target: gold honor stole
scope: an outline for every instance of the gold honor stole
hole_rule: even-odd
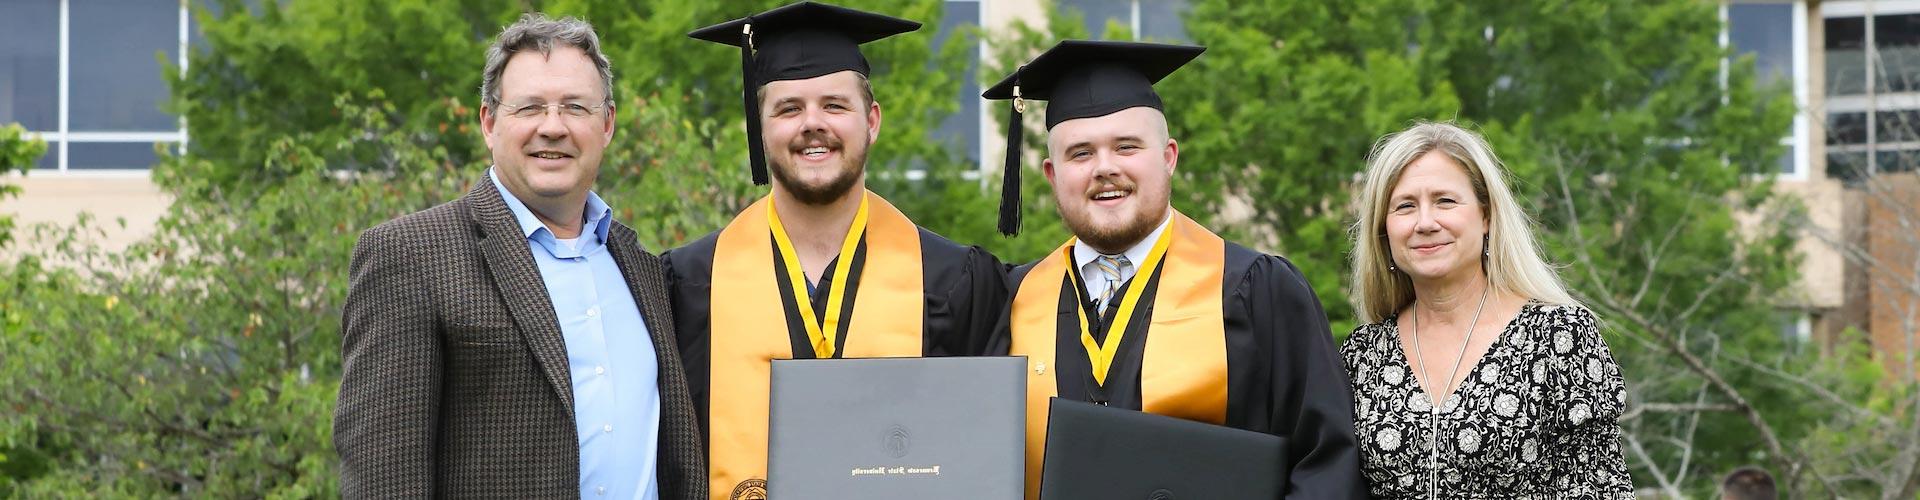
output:
[[[1140,383],[1143,411],[1219,425],[1225,422],[1228,378],[1222,296],[1225,256],[1225,241],[1175,210],[1170,226],[1171,238],[1161,269],[1149,325],[1133,334],[1147,334]],[[1049,413],[1049,398],[1057,395],[1057,371],[1048,366],[1055,364],[1060,292],[1072,265],[1072,239],[1035,265],[1023,281],[1012,303],[1012,355],[1027,355],[1030,366],[1027,394],[1026,490],[1028,499],[1037,498]],[[1125,332],[1108,332],[1105,341],[1116,344]],[[1152,279],[1143,273],[1134,279]],[[1069,356],[1091,354],[1068,352]]]
[[[789,330],[774,263],[777,257],[769,241],[772,230],[768,215],[772,201],[769,195],[744,210],[720,233],[716,245],[712,275],[710,318],[710,494],[714,499],[765,498],[768,440],[770,360],[792,358]],[[851,318],[843,350],[835,357],[916,357],[922,355],[923,296],[920,244],[917,227],[903,214],[879,196],[864,192],[871,211],[866,230],[867,249]],[[853,255],[842,253],[838,267],[853,266]],[[796,307],[811,308],[809,301],[800,300]]]

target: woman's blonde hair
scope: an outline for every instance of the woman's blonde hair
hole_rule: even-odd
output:
[[[1391,317],[1415,299],[1410,277],[1393,269],[1385,226],[1390,194],[1409,164],[1429,152],[1439,151],[1464,168],[1488,221],[1487,253],[1482,265],[1489,283],[1494,290],[1548,303],[1576,304],[1553,269],[1543,258],[1533,233],[1533,221],[1520,207],[1508,185],[1502,165],[1483,136],[1454,124],[1422,122],[1402,131],[1382,137],[1370,152],[1363,186],[1355,208],[1358,218],[1351,230],[1353,237],[1351,300],[1362,323],[1375,323]]]

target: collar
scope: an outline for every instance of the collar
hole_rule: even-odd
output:
[[[1156,228],[1122,254],[1136,270],[1145,260],[1160,236],[1169,227],[1173,210],[1169,207],[1167,216]],[[1075,244],[1073,250],[1076,268],[1083,268],[1101,254],[1087,245]]]
[[[488,177],[515,218],[524,236],[531,239],[543,231],[551,237],[552,233],[531,211],[524,203],[506,189],[498,178],[494,168],[489,168]],[[607,241],[607,235],[610,228],[610,207],[592,191],[588,191],[584,216],[585,220],[583,227],[590,228],[599,241]]]

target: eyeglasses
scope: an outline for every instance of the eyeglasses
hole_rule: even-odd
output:
[[[566,102],[553,104],[542,104],[538,103],[515,106],[502,104],[501,113],[517,119],[532,119],[541,118],[548,114],[548,109],[557,108],[562,117],[575,119],[591,117],[608,106],[602,105],[590,105],[573,102]]]

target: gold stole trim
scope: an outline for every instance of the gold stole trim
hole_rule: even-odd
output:
[[[1220,425],[1225,421],[1228,378],[1222,297],[1224,283],[1225,241],[1176,210],[1170,228],[1173,237],[1162,267],[1148,328],[1139,332],[1147,334],[1141,377],[1142,411]],[[1027,274],[1013,300],[1010,324],[1012,331],[1011,354],[1028,356],[1030,367],[1027,396],[1026,492],[1029,499],[1037,498],[1049,412],[1049,399],[1058,393],[1055,364],[1060,290],[1071,262],[1071,240],[1041,261]]]
[[[746,208],[721,232],[716,243],[710,294],[710,385],[709,395],[710,497],[724,500],[744,481],[765,481],[767,466],[770,360],[792,358],[790,335],[778,287],[765,204],[772,203],[769,196]],[[924,301],[922,264],[918,230],[904,214],[876,194],[866,192],[870,205],[865,258],[841,357],[920,357]],[[851,265],[851,256],[843,256],[839,265]]]

